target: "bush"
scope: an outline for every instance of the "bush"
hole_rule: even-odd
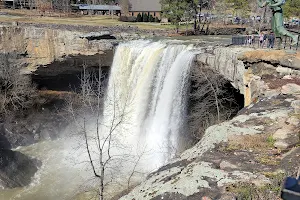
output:
[[[149,19],[147,14],[143,13],[143,22],[149,22]]]
[[[126,22],[137,22],[137,17],[133,16],[120,16],[119,21]]]
[[[154,22],[155,21],[154,17],[150,14],[149,18],[149,22]]]
[[[143,20],[142,15],[139,13],[137,16],[136,22],[137,21],[138,22],[142,22]]]

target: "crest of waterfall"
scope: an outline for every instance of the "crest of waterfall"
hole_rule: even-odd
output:
[[[117,47],[110,76],[104,105],[103,118],[103,123],[107,127],[122,120],[122,122],[115,130],[116,138],[125,146],[130,147],[130,151],[145,150],[150,154],[145,163],[148,169],[155,169],[163,164],[176,153],[178,136],[184,126],[186,117],[186,108],[189,80],[189,74],[195,53],[192,45],[176,44],[168,44],[164,42],[155,42],[139,40],[121,44]]]

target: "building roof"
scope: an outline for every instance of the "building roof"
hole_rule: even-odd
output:
[[[105,10],[103,11],[110,10],[121,10],[121,7],[114,5],[101,5],[85,4],[79,4],[75,5],[79,7],[77,8],[80,10]]]
[[[130,6],[130,11],[137,11],[146,12],[161,11],[161,7],[160,0],[129,0],[131,5]]]

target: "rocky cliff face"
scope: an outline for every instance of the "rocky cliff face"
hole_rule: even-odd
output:
[[[73,31],[55,29],[39,28],[28,26],[29,27],[6,26],[0,26],[0,52],[14,52],[23,55],[23,62],[28,64],[28,66],[24,71],[26,74],[36,70],[40,66],[45,66],[57,61],[62,61],[71,56],[97,56],[94,58],[100,66],[110,66],[112,61],[113,53],[114,41],[105,39],[103,40],[89,40],[81,37],[84,33]]]

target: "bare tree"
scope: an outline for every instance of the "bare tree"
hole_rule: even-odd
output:
[[[114,91],[112,97],[108,97],[104,94],[104,90],[102,86],[102,73],[99,67],[97,74],[89,72],[87,67],[84,65],[81,80],[81,90],[76,100],[73,95],[68,104],[68,109],[71,114],[73,120],[78,128],[84,139],[84,144],[88,157],[88,161],[94,177],[98,180],[99,184],[98,192],[100,200],[105,199],[105,189],[107,185],[118,180],[114,180],[122,165],[127,162],[134,162],[133,169],[127,178],[126,187],[129,188],[132,178],[137,171],[136,169],[142,155],[138,155],[136,160],[133,155],[127,154],[126,147],[120,140],[120,131],[126,122],[127,109],[129,101],[126,100],[125,104],[120,105],[117,100],[117,95]],[[109,98],[108,101],[112,110],[110,112],[110,116],[103,116],[103,103],[105,98]]]
[[[30,107],[34,102],[34,98],[36,95],[35,88],[31,82],[31,80],[29,76],[21,74],[21,66],[16,63],[17,56],[13,54],[0,54],[0,114],[8,114],[12,111],[22,110]]]
[[[129,14],[130,6],[130,4],[129,0],[120,0],[120,5],[122,9],[123,14],[126,16],[130,15]]]
[[[192,90],[190,94],[190,101],[191,106],[189,116],[189,120],[190,130],[196,139],[200,139],[206,129],[210,126],[224,121],[233,116],[238,110],[238,105],[235,100],[233,92],[229,90],[227,84],[229,84],[228,81],[215,71],[208,69],[197,67],[195,67],[192,74]]]

